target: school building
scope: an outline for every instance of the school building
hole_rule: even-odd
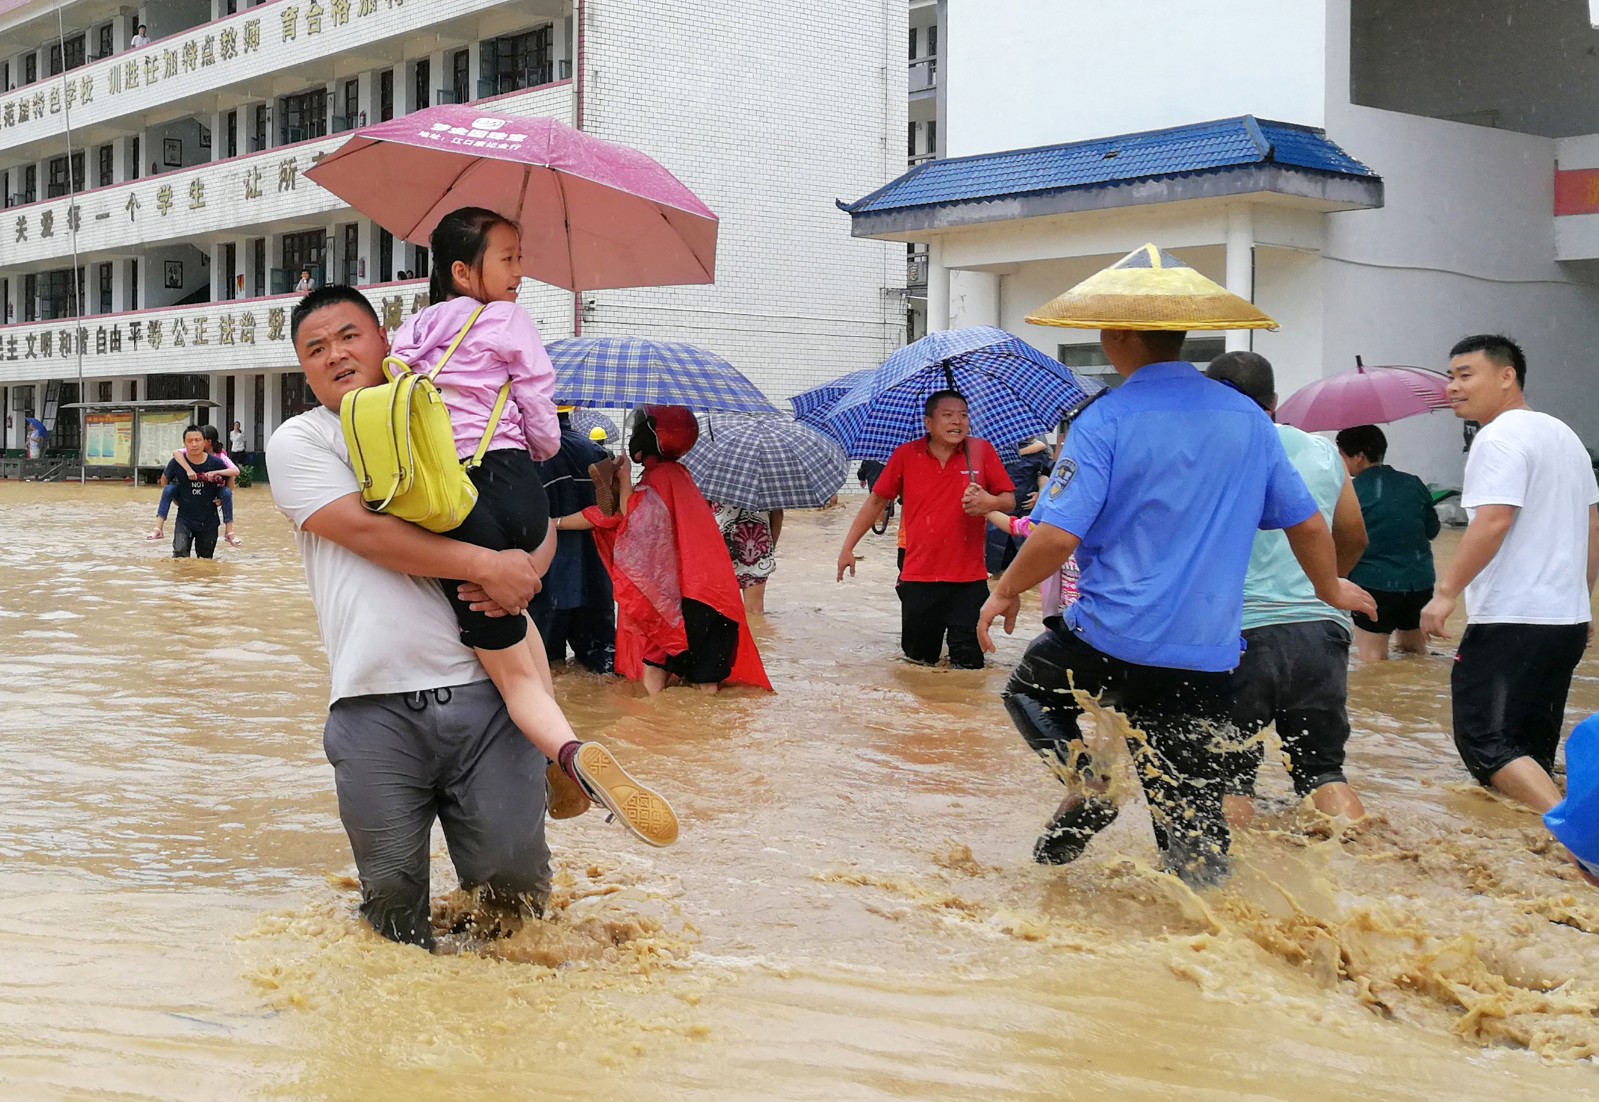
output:
[[[24,448],[30,416],[49,428],[51,449],[107,474],[159,459],[184,403],[208,401],[202,415],[226,427],[239,420],[251,451],[260,451],[276,426],[313,402],[286,335],[299,275],[361,286],[391,330],[426,302],[427,250],[396,239],[304,178],[304,172],[361,126],[441,103],[481,103],[486,116],[548,116],[650,153],[721,216],[715,286],[573,293],[527,283],[522,301],[549,340],[576,335],[648,335],[692,342],[722,354],[778,398],[883,359],[904,341],[902,245],[853,239],[832,200],[867,192],[895,174],[906,113],[905,0],[869,5],[823,0],[775,13],[757,0],[76,0],[0,0],[0,409],[0,452]],[[150,42],[133,45],[141,23]]]

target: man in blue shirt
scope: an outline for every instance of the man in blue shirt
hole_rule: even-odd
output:
[[[1032,643],[1002,695],[1008,711],[1027,742],[1065,778],[1076,773],[1087,783],[1065,799],[1034,851],[1041,864],[1073,861],[1117,813],[1094,770],[1081,768],[1076,690],[1099,696],[1145,736],[1133,749],[1167,869],[1196,885],[1216,884],[1227,872],[1228,831],[1222,814],[1223,760],[1214,736],[1228,734],[1231,671],[1239,664],[1244,579],[1257,529],[1283,529],[1318,598],[1336,608],[1372,610],[1370,597],[1337,575],[1334,546],[1324,519],[1262,409],[1234,389],[1205,378],[1192,364],[1178,361],[1185,333],[1109,327],[1099,334],[1106,359],[1127,382],[1082,410],[1032,515],[1036,526],[980,613],[979,635],[990,650],[989,626],[998,618],[1013,631],[1021,594],[1057,571],[1074,552],[1081,568],[1080,600]]]

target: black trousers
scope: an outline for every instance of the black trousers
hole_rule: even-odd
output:
[[[1350,728],[1347,712],[1347,682],[1350,633],[1341,623],[1326,620],[1267,625],[1243,631],[1246,648],[1234,676],[1232,717],[1238,730],[1235,745],[1244,747],[1224,754],[1228,794],[1253,796],[1263,751],[1259,742],[1244,746],[1270,724],[1274,724],[1286,755],[1295,792],[1301,797],[1328,783],[1348,783],[1343,769]]]
[[[173,556],[177,558],[189,558],[192,550],[195,557],[207,559],[213,558],[220,531],[214,523],[209,529],[198,529],[191,527],[181,515],[175,521],[173,535]]]
[[[1148,741],[1128,740],[1151,811],[1156,841],[1174,870],[1228,851],[1230,839],[1222,812],[1224,786],[1223,757],[1218,742],[1230,736],[1229,717],[1231,674],[1136,665],[1099,652],[1070,630],[1045,630],[1031,644],[1001,695],[1009,714],[1027,743],[1059,771],[1073,769],[1072,743],[1082,741],[1077,722],[1082,712],[1070,690],[1073,685],[1119,711]]]
[[[537,549],[548,535],[549,509],[542,478],[536,465],[523,449],[499,449],[486,453],[482,464],[468,475],[479,492],[478,500],[462,524],[443,534],[449,538],[494,550],[518,549],[529,553]],[[522,616],[492,617],[474,610],[456,594],[461,581],[440,579],[440,583],[455,612],[463,644],[474,649],[503,650],[520,643],[526,638],[527,620]]]
[[[574,658],[587,669],[594,673],[607,674],[614,672],[616,630],[614,605],[609,604],[584,606],[572,609],[557,609],[535,603],[529,612],[543,640],[549,660],[553,663],[565,661],[569,647]]]
[[[899,582],[896,587],[902,608],[902,652],[911,660],[927,664],[937,663],[947,638],[951,667],[980,670],[985,663],[976,632],[977,620],[989,593],[986,580],[970,582]]]

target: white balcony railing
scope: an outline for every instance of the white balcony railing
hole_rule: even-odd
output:
[[[935,90],[937,86],[937,57],[924,57],[909,61],[908,84],[908,93],[913,95]]]
[[[75,129],[100,124],[287,70],[305,70],[320,59],[346,52],[369,57],[375,43],[479,12],[487,6],[484,0],[319,0],[272,4],[252,8],[145,46],[0,95],[0,151],[53,137],[63,130],[67,115]]]
[[[80,358],[84,379],[164,374],[250,372],[299,369],[289,335],[289,315],[300,296],[288,295],[166,308],[0,327],[0,385],[77,378]],[[543,284],[525,280],[519,301],[537,322],[546,341],[570,335],[572,327],[572,294]],[[361,287],[390,333],[404,320],[427,304],[426,280]]]
[[[98,253],[114,253],[288,219],[300,220],[348,208],[340,199],[301,176],[318,161],[350,139],[348,134],[337,135],[85,192],[72,199],[55,199],[9,209],[0,214],[0,266],[7,268],[69,263],[75,246],[80,262]],[[517,92],[492,100],[494,110],[514,116],[548,116],[571,123],[574,99],[569,82]]]

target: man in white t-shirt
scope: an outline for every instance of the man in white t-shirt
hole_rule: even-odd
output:
[[[145,24],[141,24],[137,26],[137,31],[130,41],[130,49],[137,49],[149,45],[151,40],[148,36],[147,32],[147,28]]]
[[[538,590],[538,575],[526,553],[478,548],[364,508],[336,411],[345,392],[382,382],[388,339],[369,301],[350,287],[328,286],[305,297],[291,314],[291,340],[319,407],[286,421],[272,436],[266,451],[271,490],[277,507],[293,522],[328,660],[332,686],[323,746],[334,769],[339,808],[362,882],[362,912],[379,934],[430,949],[429,838],[435,817],[441,821],[451,858],[464,889],[483,888],[485,900],[514,911],[540,913],[549,889],[549,854],[544,833],[546,760],[512,724],[500,695],[460,636],[457,621],[437,578],[468,578],[461,595],[491,613],[520,614]]]
[[[1462,592],[1468,616],[1451,679],[1455,743],[1466,766],[1478,781],[1542,813],[1563,799],[1551,776],[1572,674],[1590,640],[1591,593],[1599,567],[1599,496],[1589,455],[1573,431],[1557,418],[1529,409],[1523,393],[1527,366],[1521,347],[1504,336],[1484,335],[1462,339],[1451,351],[1449,397],[1458,418],[1480,422],[1465,469],[1462,503],[1471,518],[1465,536],[1420,618],[1426,634],[1440,638]]]

